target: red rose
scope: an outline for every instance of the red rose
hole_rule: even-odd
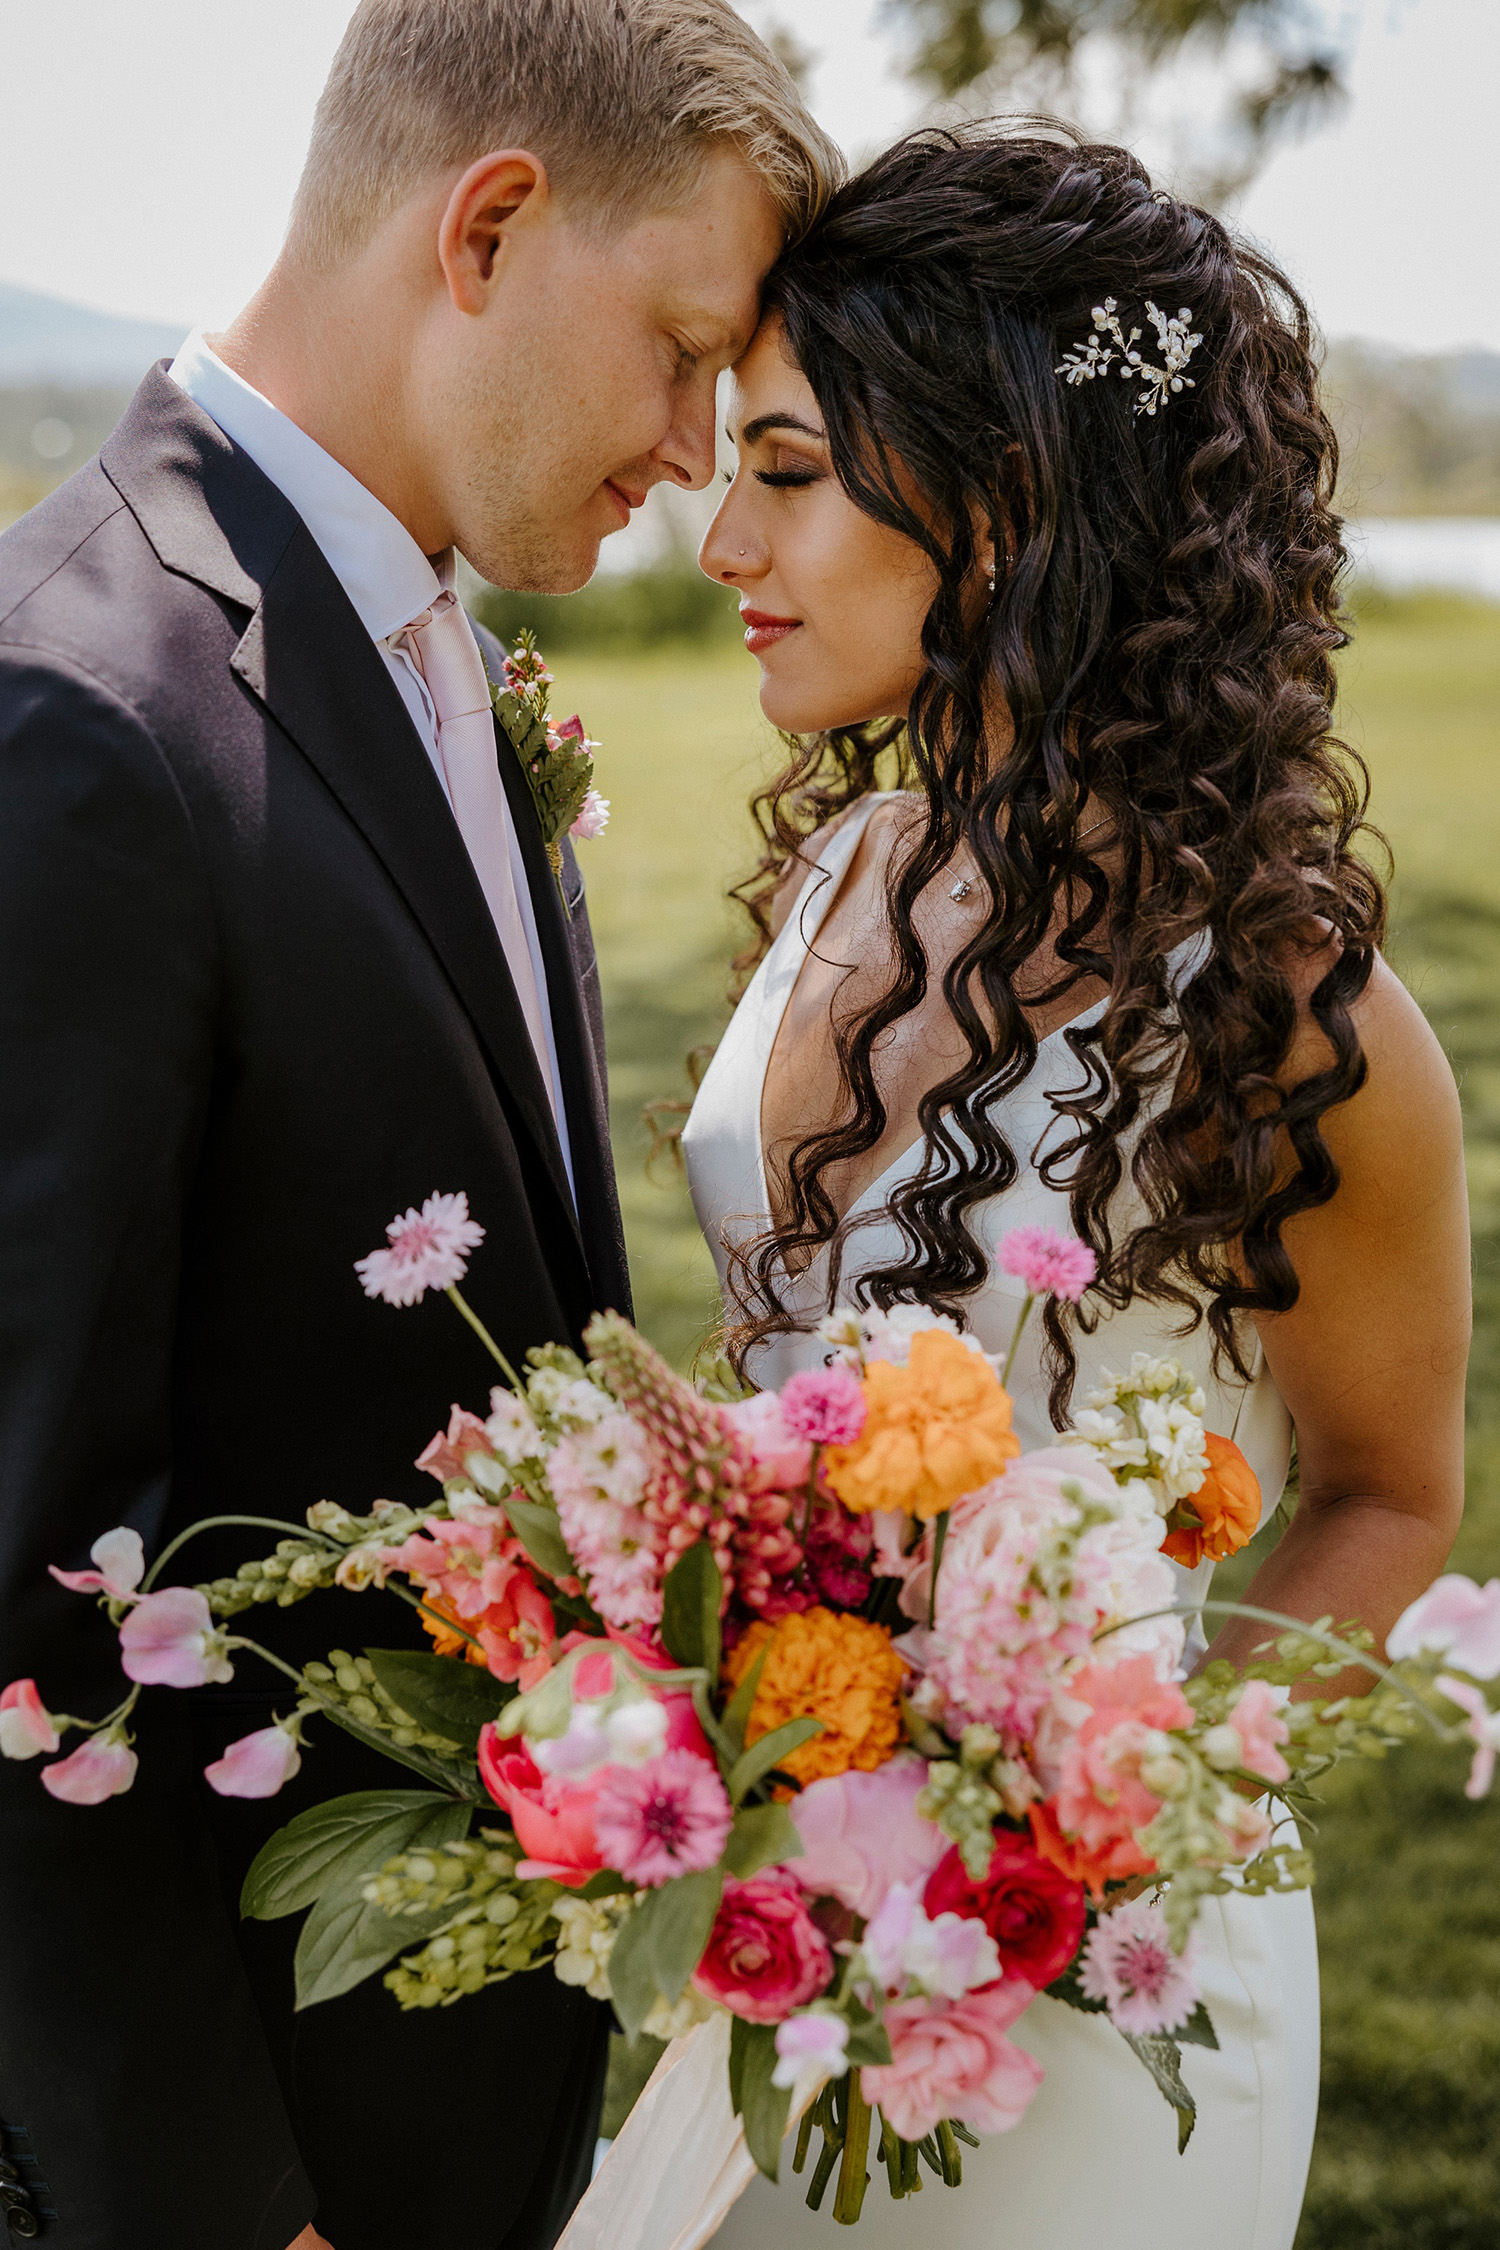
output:
[[[1063,1875],[1021,1837],[1007,1833],[997,1836],[987,1874],[977,1883],[969,1877],[957,1848],[950,1849],[927,1880],[923,1904],[929,1918],[946,1911],[981,1919],[996,1943],[1004,1972],[1042,1990],[1061,1974],[1077,1951],[1085,1928],[1085,1892],[1082,1884]]]

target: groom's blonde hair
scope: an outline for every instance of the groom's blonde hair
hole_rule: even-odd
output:
[[[332,266],[355,250],[426,178],[503,146],[527,147],[542,159],[558,195],[610,223],[649,209],[670,208],[690,195],[712,143],[732,143],[763,180],[791,240],[806,232],[844,175],[841,153],[806,110],[788,70],[725,0],[361,0],[346,30],[317,109],[309,153],[294,207],[288,245],[313,266]]]

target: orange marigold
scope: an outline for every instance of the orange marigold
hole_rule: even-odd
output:
[[[1209,1465],[1204,1484],[1174,1511],[1197,1519],[1169,1530],[1161,1551],[1182,1565],[1193,1568],[1205,1558],[1217,1561],[1237,1553],[1253,1536],[1260,1519],[1261,1495],[1258,1479],[1238,1447],[1229,1439],[1207,1430],[1205,1436]]]
[[[729,1654],[724,1668],[730,1685],[738,1687],[762,1651],[767,1651],[746,1730],[746,1746],[791,1719],[807,1716],[822,1720],[824,1731],[780,1760],[780,1768],[802,1785],[850,1770],[871,1771],[891,1758],[902,1739],[898,1703],[906,1671],[885,1628],[858,1617],[816,1607],[784,1617],[773,1625],[761,1619],[751,1626]]]
[[[860,1438],[851,1445],[828,1447],[823,1456],[824,1477],[843,1505],[854,1512],[899,1509],[924,1520],[946,1511],[959,1497],[991,1481],[1022,1448],[1011,1426],[1011,1403],[989,1363],[952,1333],[935,1329],[915,1334],[906,1368],[886,1362],[871,1363],[863,1379],[868,1414]]]

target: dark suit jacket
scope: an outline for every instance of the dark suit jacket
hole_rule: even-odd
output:
[[[578,1187],[576,1219],[545,1094],[501,948],[461,839],[393,683],[312,537],[281,493],[158,368],[100,457],[0,540],[0,1680],[34,1674],[49,1707],[97,1716],[119,1697],[118,1646],[102,1612],[48,1578],[121,1521],[141,1530],[148,1554],[197,1516],[240,1511],[296,1518],[323,1495],[357,1507],[432,1490],[409,1465],[456,1397],[482,1406],[495,1369],[440,1296],[401,1313],[363,1297],[351,1262],[381,1242],[387,1218],[436,1189],[465,1189],[488,1237],[470,1267],[470,1299],[513,1360],[538,1340],[576,1341],[591,1308],[629,1303],[607,1140],[598,977],[575,863],[565,917],[514,755],[500,759],[524,847],[549,979]],[[431,2015],[402,2016],[378,1982],[300,2018],[291,2014],[290,1925],[238,1925],[237,1883],[258,1843],[303,1803],[401,1776],[325,1724],[284,1796],[261,1806],[212,1799],[200,1765],[287,1695],[252,1657],[219,1699],[149,1690],[137,1724],[141,1771],[133,1791],[90,1810],[48,1799],[33,1763],[0,1769],[0,2127],[29,2137],[49,2227],[70,2250],[282,2250],[315,2213],[336,2250],[529,2250],[550,2243],[585,2174],[602,2066],[602,2011],[543,1972]],[[322,1596],[245,1624],[295,1657],[410,1640],[409,1611],[386,1596]],[[253,1531],[188,1550],[169,1578],[200,1581],[270,1541]]]

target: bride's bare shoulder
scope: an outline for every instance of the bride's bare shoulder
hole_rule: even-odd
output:
[[[869,799],[860,797],[815,831],[785,863],[770,905],[769,924],[771,938],[777,937],[811,881],[817,879],[817,866],[827,846],[851,818],[865,813],[865,828],[860,847],[861,856],[883,861],[900,826],[909,800],[904,793],[883,795],[868,811]]]

